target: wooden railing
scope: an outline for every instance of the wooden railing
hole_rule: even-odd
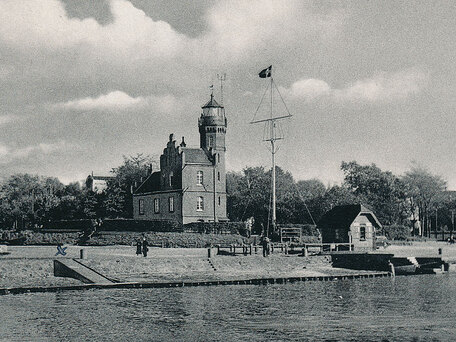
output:
[[[297,244],[277,243],[270,243],[270,253],[301,254],[307,257],[311,251],[316,251],[319,253],[345,251],[353,251],[353,244],[347,243],[308,243],[296,245]],[[261,253],[263,248],[261,245],[255,245],[251,244],[247,245],[236,245],[220,245],[216,246],[217,250],[217,254],[226,254],[237,255],[235,254],[249,255]]]

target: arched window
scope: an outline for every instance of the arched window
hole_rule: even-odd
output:
[[[155,213],[159,213],[160,211],[160,203],[159,198],[155,198],[154,201],[154,211]]]
[[[197,185],[203,185],[203,171],[197,171]]]
[[[200,195],[197,199],[197,211],[203,211],[204,209],[204,198],[201,196]]]
[[[169,212],[174,212],[174,197],[169,197]]]
[[[139,209],[139,215],[144,215],[144,201],[143,199],[139,199],[138,205]]]

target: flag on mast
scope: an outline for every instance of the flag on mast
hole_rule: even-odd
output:
[[[262,70],[259,74],[260,79],[261,78],[264,78],[271,77],[272,73],[272,65],[267,68]]]

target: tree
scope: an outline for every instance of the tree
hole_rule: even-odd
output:
[[[374,210],[376,215],[383,224],[391,225],[392,224],[402,224],[407,215],[405,205],[405,187],[403,181],[388,171],[383,171],[374,164],[363,166],[354,161],[350,162],[342,162],[341,168],[344,173],[344,183],[352,192],[356,197],[358,203],[366,204]]]
[[[151,166],[157,163],[155,159],[149,156],[144,156],[141,154],[137,154],[136,156],[124,157],[124,163],[118,167],[113,168],[111,172],[116,176],[113,180],[108,181],[104,205],[106,210],[106,215],[110,217],[122,217],[129,218],[133,217],[133,202],[131,188],[135,183],[139,184],[150,174]]]
[[[433,213],[439,206],[443,199],[442,195],[446,188],[446,182],[439,176],[431,174],[428,170],[422,167],[415,165],[406,173],[402,179],[406,186],[406,195],[408,199],[410,216],[412,220],[416,220],[420,222],[420,235],[430,235],[430,220]]]
[[[0,222],[6,226],[16,228],[25,228],[27,223],[39,223],[53,218],[54,211],[60,204],[60,199],[61,193],[64,188],[63,184],[56,178],[34,176],[27,174],[16,174],[11,176],[0,185]]]

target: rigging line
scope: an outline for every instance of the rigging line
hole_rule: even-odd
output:
[[[256,110],[251,121],[251,124],[254,120],[256,115],[257,114],[260,107],[269,88],[269,84],[268,82],[268,86],[267,86],[261,99],[259,105],[258,105]]]
[[[306,209],[314,225],[316,226],[316,223],[309,209],[308,208],[306,203],[302,196],[302,195],[299,189],[295,183],[295,187],[297,191],[298,195],[305,206]]]
[[[282,101],[282,102],[284,105],[288,114],[290,115],[288,116],[292,116],[289,111],[287,106],[278,88],[275,83],[274,81],[273,83],[274,85]]]

